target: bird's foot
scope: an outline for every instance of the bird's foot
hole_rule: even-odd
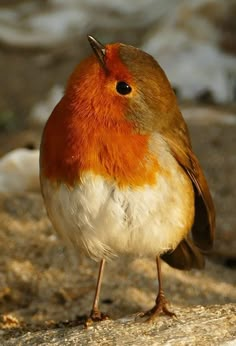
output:
[[[84,324],[86,328],[90,326],[95,322],[98,322],[109,319],[109,316],[103,313],[99,310],[95,309],[97,310],[91,310],[91,312],[89,316],[85,321],[85,324]]]
[[[166,299],[163,291],[160,291],[157,297],[155,306],[151,309],[146,312],[141,314],[140,316],[143,318],[147,317],[146,322],[151,322],[159,315],[163,313],[164,314],[171,317],[176,317],[176,314],[168,309],[167,304],[168,306],[168,302]]]

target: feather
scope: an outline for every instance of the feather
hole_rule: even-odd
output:
[[[214,235],[215,231],[215,213],[214,206],[210,192],[208,187],[207,182],[200,165],[196,157],[193,153],[190,146],[186,145],[180,147],[177,142],[166,138],[167,143],[168,143],[172,153],[176,159],[186,172],[190,178],[193,184],[195,193],[195,215],[194,222],[192,228],[192,235],[194,244],[202,250],[205,251],[210,250],[213,244]]]
[[[189,270],[193,268],[200,269],[204,268],[205,262],[204,257],[198,248],[194,245],[190,239],[183,239],[180,243],[176,248],[175,250],[171,251],[169,251],[161,255],[162,260],[163,260],[171,266],[177,269],[184,270]]]

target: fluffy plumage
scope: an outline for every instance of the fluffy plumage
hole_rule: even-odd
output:
[[[186,235],[191,227],[194,216],[194,194],[192,184],[184,171],[178,164],[168,150],[168,147],[161,137],[155,136],[155,143],[159,160],[159,168],[156,174],[155,184],[146,184],[136,188],[129,186],[119,187],[114,179],[106,179],[100,175],[96,175],[92,172],[87,172],[82,175],[79,182],[72,188],[64,183],[53,185],[49,179],[42,179],[43,195],[47,202],[49,216],[54,226],[66,241],[80,248],[85,248],[91,257],[98,260],[123,253],[131,253],[137,255],[158,255],[169,250],[173,250]]]

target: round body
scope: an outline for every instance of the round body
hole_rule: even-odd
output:
[[[137,255],[158,255],[176,247],[189,231],[193,222],[194,214],[194,194],[191,181],[185,172],[170,153],[164,141],[156,136],[155,143],[158,158],[159,168],[156,174],[156,180],[155,184],[138,187],[129,186],[119,187],[114,180],[89,172],[84,173],[79,182],[72,187],[62,183],[53,183],[47,178],[41,178],[42,189],[48,214],[55,228],[67,243],[79,248],[87,250],[90,256],[96,260],[112,257],[121,253],[129,253]]]
[[[40,178],[43,196],[48,214],[54,227],[65,240],[77,248],[86,250],[91,257],[97,260],[112,257],[121,253],[129,253],[139,255],[167,255],[172,265],[183,268],[201,267],[200,254],[198,249],[207,250],[212,246],[215,224],[215,216],[213,204],[206,180],[198,161],[192,150],[187,127],[178,106],[176,98],[169,82],[160,66],[150,55],[136,48],[118,43],[104,46],[90,37],[91,46],[95,53],[80,63],[70,77],[63,97],[53,111],[46,124],[42,138],[40,154]],[[192,229],[192,243],[188,235]]]

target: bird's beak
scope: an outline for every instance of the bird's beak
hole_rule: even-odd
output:
[[[88,35],[88,40],[90,44],[92,49],[94,52],[99,62],[103,68],[105,70],[106,70],[106,66],[104,60],[105,55],[106,51],[104,46],[97,40],[92,36],[90,35]]]

